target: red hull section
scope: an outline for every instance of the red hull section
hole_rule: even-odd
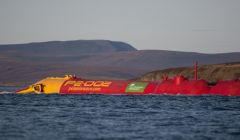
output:
[[[208,94],[210,89],[210,88],[206,82],[201,80],[196,80],[198,81],[185,81],[178,85],[177,85],[172,81],[163,81],[157,88],[156,93],[159,94],[167,93],[174,94],[180,94],[193,95],[197,95]]]
[[[211,88],[210,93],[219,95],[230,96],[240,96],[240,80],[233,80],[231,81],[223,81],[217,82],[219,83],[215,86]]]
[[[151,82],[135,81],[127,80],[129,81],[113,80],[83,80],[78,78],[66,80],[61,86],[60,93],[65,94],[129,94],[127,95],[135,94],[139,95],[154,94],[170,94],[177,95],[175,94],[194,95],[211,94],[231,96],[240,96],[240,80],[227,81],[223,81],[219,82],[216,86],[211,87],[203,80],[188,80],[181,76],[177,76],[172,80],[167,80],[160,82]]]

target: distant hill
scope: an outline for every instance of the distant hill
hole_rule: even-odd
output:
[[[102,40],[77,40],[75,41],[57,41],[9,45],[0,45],[0,85],[21,85],[28,84],[47,76],[61,76],[65,74],[75,74],[84,78],[119,79],[129,79],[138,77],[150,71],[174,67],[193,66],[194,61],[198,60],[200,64],[213,64],[231,62],[240,62],[240,52],[216,54],[206,54],[190,52],[184,52],[160,50],[137,50],[127,43],[121,42]]]
[[[150,71],[158,69],[162,69],[171,67],[175,67],[190,66],[197,60],[201,64],[212,64],[230,62],[236,62],[240,61],[240,52],[230,53],[212,54],[208,54],[189,52],[172,51],[160,50],[140,50],[138,51],[121,52],[115,53],[101,54],[97,55],[93,55],[89,57],[82,58],[75,62],[73,61],[76,64],[81,64],[95,66],[110,66],[128,68],[142,69]]]
[[[199,79],[203,79],[207,81],[209,83],[214,84],[218,82],[220,80],[230,80],[239,79],[240,77],[240,62],[236,62],[234,63],[217,64],[209,65],[203,65],[199,66],[198,73]],[[192,67],[180,67],[178,68],[172,68],[150,72],[146,74],[139,78],[139,80],[148,81],[162,81],[162,76],[164,75],[168,75],[171,80],[174,76],[178,75],[182,75],[188,78],[189,79],[193,79],[194,77],[194,68]]]
[[[13,56],[29,56],[27,57],[34,56],[38,56],[42,57],[51,56],[49,57],[56,56],[73,56],[81,54],[89,54],[104,53],[117,52],[132,51],[136,51],[136,49],[130,45],[126,43],[122,42],[103,40],[76,40],[74,41],[54,41],[44,42],[34,43],[20,44],[0,45],[1,54],[3,54]]]

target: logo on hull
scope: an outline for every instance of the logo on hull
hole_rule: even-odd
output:
[[[68,91],[92,91],[90,92],[95,91],[100,91],[103,89],[101,88],[108,87],[113,83],[110,81],[72,81],[70,80],[66,82],[63,86],[68,88]]]
[[[147,83],[141,82],[133,82],[129,84],[128,85],[125,91],[126,92],[136,92],[143,93],[147,85]]]

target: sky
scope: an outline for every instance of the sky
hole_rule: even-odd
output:
[[[139,50],[148,49],[185,51],[192,52],[213,53],[236,52],[240,52],[240,0],[0,0],[0,44],[12,44],[58,40],[62,41],[83,39],[87,40],[96,39],[101,39],[126,42],[132,45]]]

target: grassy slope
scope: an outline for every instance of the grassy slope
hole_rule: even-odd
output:
[[[215,83],[220,80],[229,80],[236,79],[240,78],[240,62],[236,62],[238,63],[217,64],[211,65],[205,65],[199,66],[198,72],[199,71],[198,76],[199,74],[199,79],[203,79],[210,83]],[[144,75],[140,78],[141,80],[148,81],[161,81],[164,74],[168,75],[170,79],[176,75],[182,75],[190,79],[193,79],[194,77],[194,68],[192,67],[182,67],[180,68],[175,68],[160,70],[151,72]]]

